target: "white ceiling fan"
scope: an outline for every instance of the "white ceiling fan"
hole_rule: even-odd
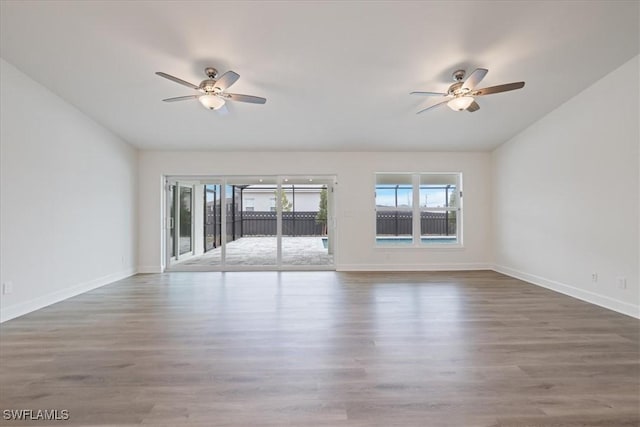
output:
[[[214,67],[208,67],[204,70],[208,78],[196,85],[163,72],[156,72],[157,75],[200,92],[199,94],[162,99],[165,102],[171,102],[198,99],[203,106],[211,110],[216,110],[220,112],[226,112],[225,101],[234,101],[258,104],[266,104],[266,98],[247,95],[228,93],[224,91],[238,80],[240,76],[233,71],[228,71],[222,75],[219,79],[216,79],[218,72]]]
[[[416,112],[419,114],[440,106],[446,104],[454,111],[465,111],[474,112],[480,109],[480,107],[475,100],[475,97],[498,93],[520,89],[525,86],[525,82],[517,82],[505,84],[479,89],[475,89],[488,72],[488,69],[478,68],[471,73],[467,79],[463,81],[465,74],[465,70],[457,70],[452,75],[455,81],[448,89],[446,93],[414,91],[410,95],[441,96],[447,97],[446,99],[431,106]]]

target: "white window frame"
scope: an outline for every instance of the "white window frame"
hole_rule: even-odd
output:
[[[374,175],[374,219],[373,240],[374,248],[387,250],[408,249],[456,249],[463,248],[463,220],[464,216],[463,201],[463,173],[459,171],[457,172],[376,172]],[[386,245],[378,243],[377,226],[377,208],[375,199],[375,191],[378,186],[378,175],[407,175],[411,177],[413,195],[412,210],[412,243],[400,245]],[[456,190],[458,193],[458,206],[455,208],[429,208],[429,210],[440,211],[453,211],[457,212],[456,221],[456,236],[457,238],[455,243],[423,243],[421,232],[421,217],[420,194],[421,177],[427,175],[456,175]]]

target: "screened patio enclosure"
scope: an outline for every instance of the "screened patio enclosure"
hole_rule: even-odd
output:
[[[334,269],[334,246],[335,222],[333,212],[334,206],[335,179],[331,176],[263,176],[259,177],[167,177],[166,182],[166,269],[173,271],[206,271],[256,269]]]

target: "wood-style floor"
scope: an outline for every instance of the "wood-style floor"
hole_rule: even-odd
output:
[[[55,424],[129,424],[225,426],[437,426],[456,427],[491,426],[638,426],[640,422],[639,321],[493,272],[415,273],[246,272],[238,273],[180,273],[134,276],[0,325],[0,409],[68,409],[71,420]],[[47,425],[37,420],[31,425]]]

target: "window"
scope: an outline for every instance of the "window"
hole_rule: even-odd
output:
[[[461,211],[459,184],[461,174],[423,174],[419,175],[420,183],[419,195],[420,199],[420,239],[423,244],[455,244],[460,243],[458,239],[459,215]]]
[[[401,173],[377,173],[376,178],[375,196],[376,210],[376,246],[403,246],[432,247],[436,245],[458,245],[462,243],[461,234],[462,197],[460,173],[423,173],[419,174]]]
[[[277,198],[273,197],[271,198],[270,199],[270,211],[275,212],[276,210],[276,199]]]
[[[376,180],[376,191],[375,195],[376,203],[376,242],[379,244],[390,245],[411,245],[413,242],[413,193],[412,176],[408,174],[378,174]]]

